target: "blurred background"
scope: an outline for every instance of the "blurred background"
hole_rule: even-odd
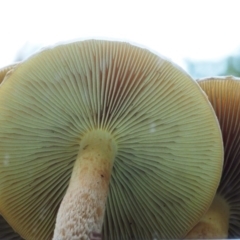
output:
[[[229,75],[240,76],[240,35],[239,26],[240,20],[239,15],[240,1],[236,0],[223,1],[219,0],[204,1],[190,0],[140,1],[129,0],[125,1],[107,1],[101,0],[97,1],[49,0],[33,1],[21,0],[6,0],[0,2],[0,24],[1,28],[0,39],[0,68],[16,61],[21,61],[40,49],[44,47],[58,43],[80,39],[95,38],[121,40],[131,42],[151,49],[172,60],[186,70],[192,77],[197,78],[220,75]]]

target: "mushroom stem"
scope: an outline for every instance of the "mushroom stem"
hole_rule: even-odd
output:
[[[90,239],[91,232],[100,233],[102,228],[103,220],[105,209],[105,205],[108,193],[108,188],[112,170],[113,163],[116,153],[116,145],[114,140],[110,134],[102,130],[95,130],[85,135],[81,141],[80,148],[73,170],[69,185],[61,204],[57,215],[56,224],[53,239],[59,240],[64,239]]]
[[[216,239],[216,238],[220,239],[224,239],[228,237],[229,219],[229,207],[225,200],[220,196],[216,195],[210,207],[207,212],[197,225],[190,231],[186,237],[186,239]]]

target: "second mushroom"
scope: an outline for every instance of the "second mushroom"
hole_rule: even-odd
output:
[[[223,77],[207,78],[198,80],[198,83],[207,94],[219,120],[220,125],[222,132],[224,144],[224,166],[220,184],[218,188],[217,193],[211,206],[199,223],[189,232],[187,238],[196,239],[198,238],[213,239],[233,238],[232,239],[240,238],[240,171],[240,92],[240,79],[229,76],[230,77]]]

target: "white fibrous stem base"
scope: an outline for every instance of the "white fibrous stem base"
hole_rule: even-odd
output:
[[[96,130],[87,134],[81,141],[79,154],[75,163],[70,181],[69,186],[58,211],[53,240],[82,239],[91,239],[90,236],[94,233],[101,233],[105,209],[106,202],[113,163],[116,152],[116,146],[114,141],[110,134],[102,130]]]
[[[225,200],[220,196],[216,195],[210,207],[207,212],[202,218],[198,224],[189,232],[185,239],[225,239],[228,237],[229,221],[229,207]]]

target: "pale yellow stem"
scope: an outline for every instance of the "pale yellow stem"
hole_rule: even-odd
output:
[[[197,225],[190,231],[186,237],[186,239],[224,239],[228,237],[229,219],[229,207],[225,200],[221,197],[217,195],[216,195],[212,203],[212,204],[207,212]]]
[[[69,186],[58,211],[53,240],[74,239],[89,239],[92,232],[99,233],[101,232],[102,227],[106,201],[108,193],[108,188],[114,159],[117,151],[115,142],[111,135],[102,130],[96,130],[85,135],[81,142],[78,156],[75,163],[70,181]]]

